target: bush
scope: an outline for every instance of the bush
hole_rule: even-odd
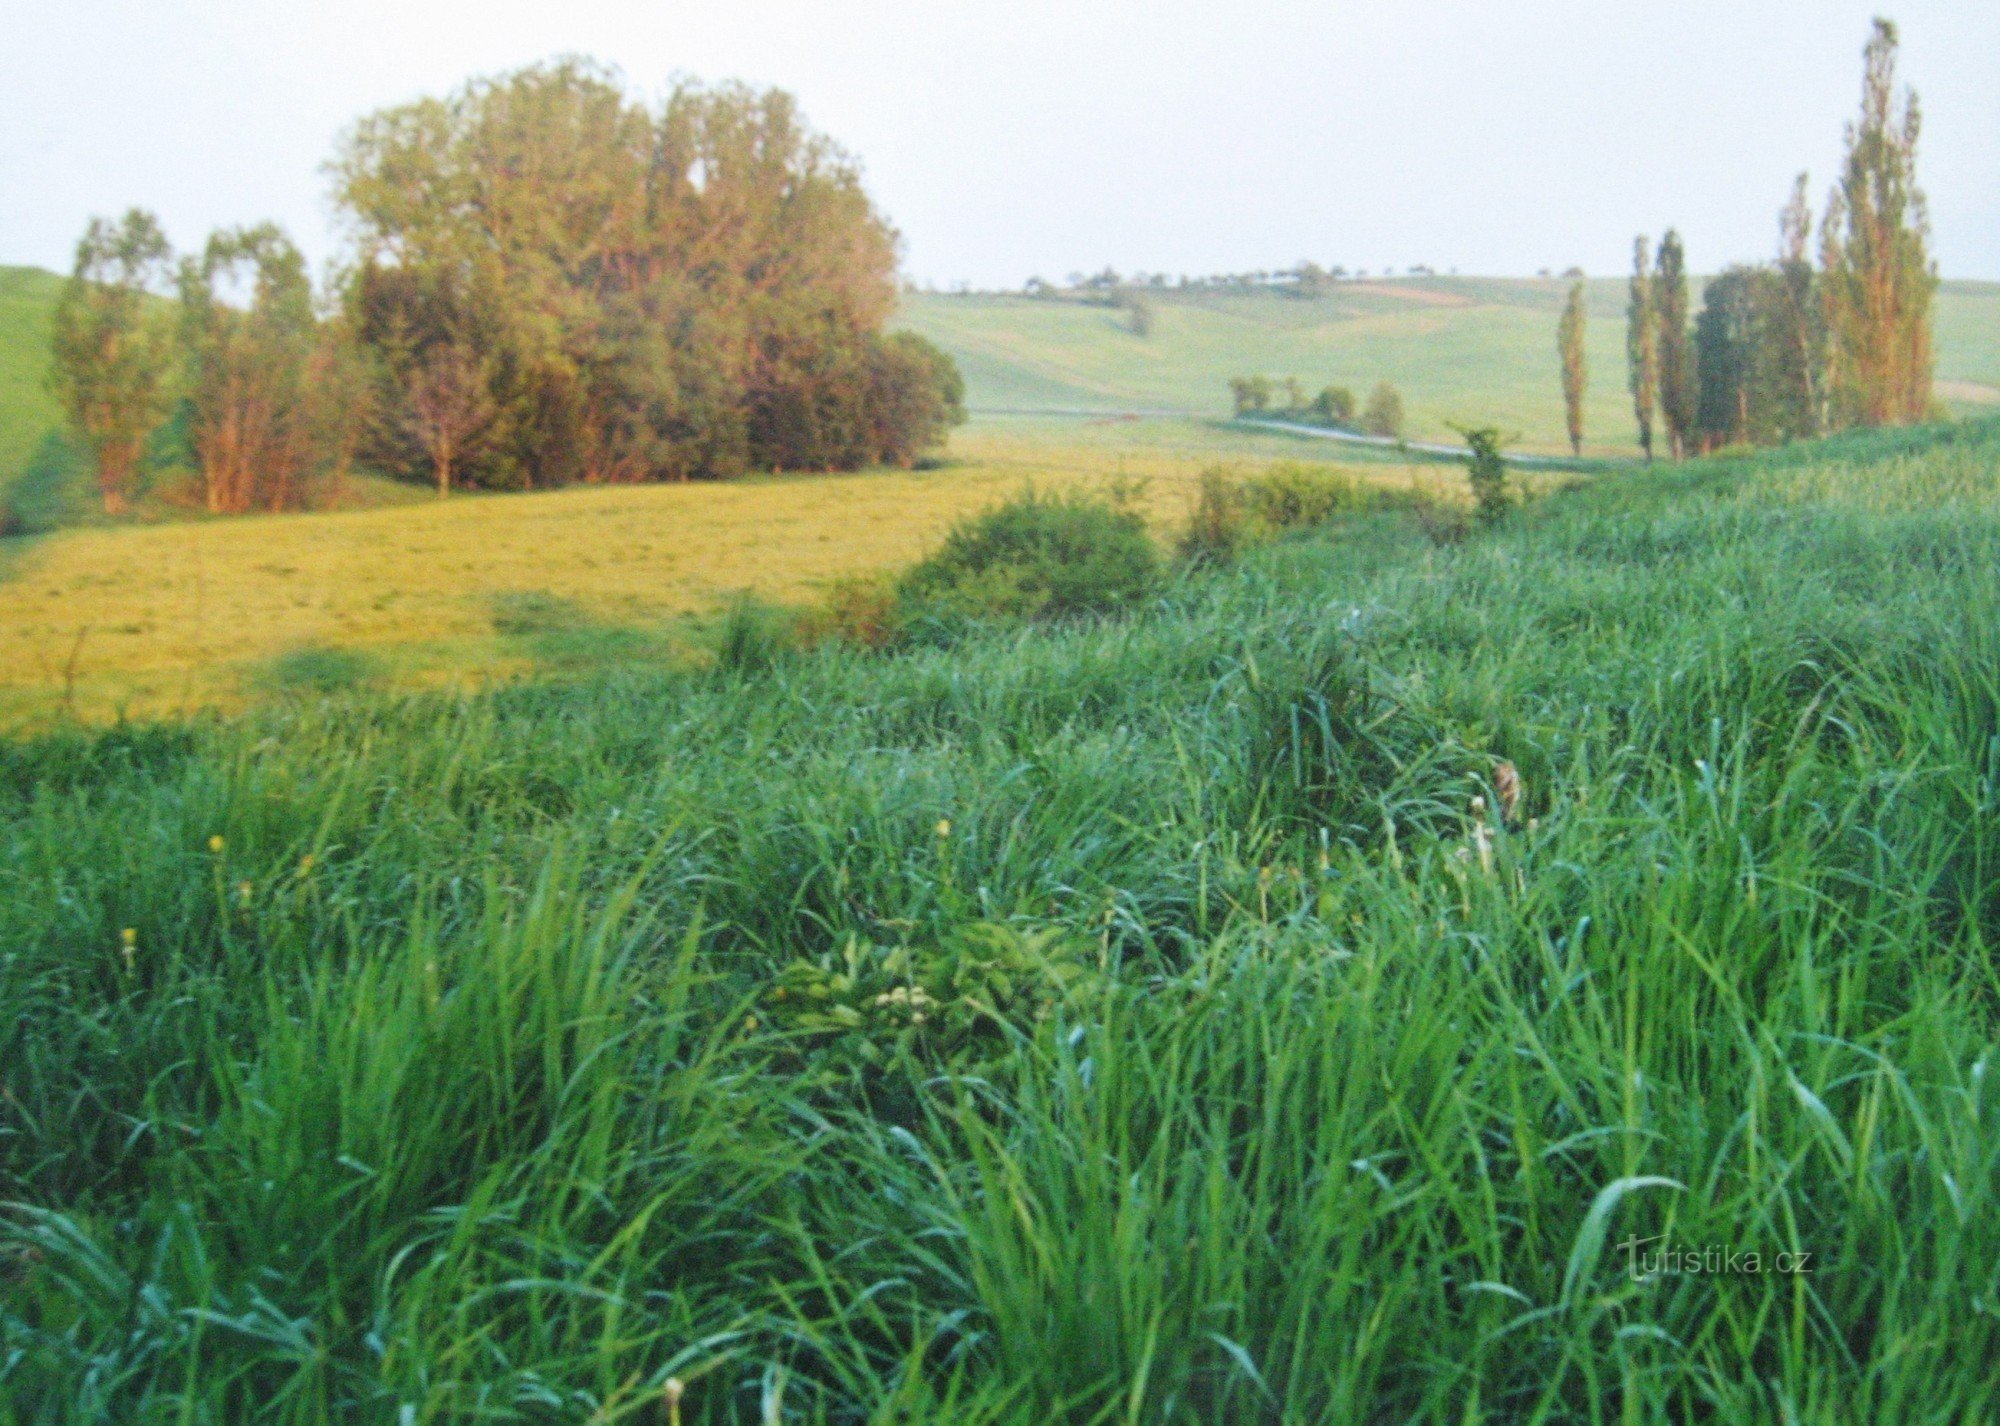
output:
[[[1030,491],[955,527],[939,551],[910,570],[898,586],[903,606],[911,616],[1060,618],[1108,611],[1138,601],[1156,589],[1160,575],[1159,559],[1138,511],[1102,498],[1077,495],[1050,497]]]
[[[1490,428],[1460,428],[1471,452],[1468,462],[1468,476],[1478,517],[1482,524],[1492,525],[1505,515],[1510,503],[1506,487],[1506,469],[1501,455],[1502,439],[1498,430]]]
[[[904,638],[908,624],[893,578],[877,575],[841,578],[830,585],[823,601],[804,615],[799,630],[801,641],[810,646],[828,643],[843,643],[864,649],[879,650],[894,646]]]
[[[1329,386],[1321,391],[1314,401],[1312,409],[1319,419],[1329,424],[1343,426],[1352,424],[1356,407],[1354,392],[1345,387]]]
[[[1260,474],[1238,481],[1222,466],[1204,470],[1189,523],[1179,542],[1178,553],[1191,562],[1223,563],[1248,548],[1289,532],[1317,527],[1340,515],[1368,513],[1409,503],[1400,493],[1367,486],[1335,472],[1290,464],[1275,466]]]
[[[1398,389],[1386,380],[1376,386],[1370,396],[1363,414],[1363,427],[1368,434],[1400,441],[1405,433],[1405,413],[1403,400]]]

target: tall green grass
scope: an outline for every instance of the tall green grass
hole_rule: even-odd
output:
[[[2000,426],[1883,435],[1623,477],[1545,500],[1451,549],[1386,512],[1170,584],[1131,618],[984,632],[891,657],[842,649],[448,701],[352,693],[244,718],[0,746],[0,1412],[20,1421],[666,1421],[670,1377],[686,1422],[1985,1421],[2000,1413],[2000,976]],[[1631,1241],[1759,1254],[1765,1271],[1630,1273]]]

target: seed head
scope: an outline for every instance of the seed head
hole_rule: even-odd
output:
[[[1494,786],[1503,822],[1511,822],[1516,818],[1523,789],[1519,771],[1511,761],[1503,761],[1495,771]]]

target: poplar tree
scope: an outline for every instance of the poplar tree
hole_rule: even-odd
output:
[[[118,222],[94,218],[77,247],[72,274],[53,315],[51,384],[69,420],[91,449],[106,514],[123,512],[147,437],[163,416],[173,353],[164,304],[151,301],[171,275],[171,250],[153,214],[134,208]]]
[[[1633,399],[1641,447],[1649,463],[1653,458],[1653,424],[1658,395],[1658,335],[1649,244],[1646,236],[1635,237],[1633,269],[1629,287],[1627,337],[1628,383]]]
[[[1685,458],[1692,446],[1698,407],[1697,375],[1690,331],[1690,301],[1682,242],[1676,230],[1669,229],[1661,241],[1653,284],[1653,302],[1656,327],[1658,397],[1661,416],[1667,429],[1672,455],[1677,460]]]
[[[1939,280],[1928,251],[1929,229],[1926,200],[1915,181],[1915,153],[1922,120],[1914,92],[1896,93],[1897,30],[1891,22],[1878,18],[1865,51],[1861,115],[1846,131],[1846,158],[1822,225],[1822,301],[1830,348],[1830,399],[1836,421],[1869,425],[1900,424],[1923,420],[1930,405],[1933,368],[1932,301]]]
[[[1813,217],[1807,200],[1808,176],[1802,172],[1796,179],[1792,195],[1780,216],[1780,245],[1776,283],[1770,288],[1772,299],[1759,332],[1774,381],[1773,395],[1779,428],[1787,437],[1806,438],[1819,434],[1826,425],[1827,338],[1819,284],[1809,253]]]
[[[1587,384],[1585,283],[1580,279],[1572,286],[1559,323],[1558,340],[1568,432],[1574,454],[1580,456],[1584,427],[1583,405]]]

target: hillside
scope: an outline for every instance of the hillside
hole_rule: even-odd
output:
[[[1371,516],[1193,573],[1119,617],[1058,627],[975,628],[879,654],[846,647],[683,672],[642,665],[474,696],[350,694],[255,713],[0,743],[0,1395],[29,1421],[770,1421],[1025,1426],[1054,1422],[1963,1422],[2000,1420],[2000,1100],[1995,952],[2000,945],[2000,421],[1610,474],[1441,547],[1401,514]]]
[[[1554,345],[1555,322],[1568,285],[1559,281],[1434,277],[1343,284],[1323,298],[1303,299],[1280,294],[1168,289],[1152,294],[1157,308],[1150,336],[1135,336],[1118,310],[1075,302],[1004,296],[918,294],[907,297],[900,320],[950,350],[965,372],[974,413],[1058,409],[1163,409],[1209,416],[1228,415],[1227,379],[1253,373],[1299,377],[1309,393],[1329,384],[1348,385],[1362,398],[1379,379],[1393,381],[1405,394],[1413,437],[1450,440],[1449,423],[1492,424],[1524,434],[1524,448],[1552,452],[1567,446]],[[1940,293],[1937,341],[1939,392],[1965,411],[1991,410],[2000,400],[2000,284],[1953,282]],[[1598,454],[1629,454],[1632,422],[1625,385],[1623,280],[1602,279],[1589,286],[1587,449]]]
[[[0,500],[29,463],[46,437],[60,423],[60,410],[46,383],[50,323],[63,279],[38,269],[0,266]]]

